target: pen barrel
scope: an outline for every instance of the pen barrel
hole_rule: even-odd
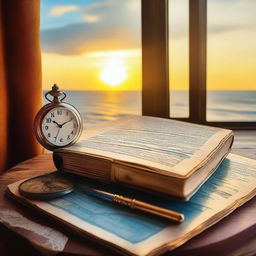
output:
[[[113,200],[113,201],[126,206],[146,212],[163,217],[180,223],[183,222],[184,218],[184,215],[180,213],[167,209],[160,207],[147,203],[137,200],[118,195],[114,195]]]

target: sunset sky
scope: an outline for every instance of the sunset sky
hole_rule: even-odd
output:
[[[49,89],[53,83],[59,84],[62,89],[85,90],[141,90],[141,39],[140,0],[41,0],[41,39],[43,70],[43,89]],[[208,89],[229,90],[256,90],[255,68],[256,64],[256,0],[208,0],[208,63],[207,76]],[[177,90],[183,90],[188,88],[188,0],[170,0],[170,75],[171,88]]]

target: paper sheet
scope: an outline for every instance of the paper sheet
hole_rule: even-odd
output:
[[[176,202],[156,196],[149,195],[145,193],[130,191],[126,189],[121,190],[108,185],[101,184],[96,182],[89,182],[81,183],[80,187],[73,193],[64,197],[46,202],[24,200],[55,216],[62,220],[72,224],[74,228],[86,233],[104,240],[135,255],[149,255],[154,249],[154,255],[162,252],[168,248],[175,248],[217,221],[251,198],[256,194],[256,161],[246,158],[230,154],[223,162],[218,169],[188,202]],[[86,194],[86,190],[84,186],[88,185],[108,191],[131,197],[174,210],[181,212],[185,215],[185,222],[181,224],[176,224],[164,219],[129,209],[116,204],[95,198]],[[11,192],[20,197],[17,188],[19,182],[9,186]]]

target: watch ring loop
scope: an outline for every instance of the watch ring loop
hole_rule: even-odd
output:
[[[63,91],[63,96],[60,100],[61,103],[66,97],[66,93],[64,92]]]
[[[45,98],[50,102],[51,102],[53,101],[48,98],[49,93],[48,91],[45,95]]]
[[[50,91],[46,93],[45,96],[45,97],[48,101],[52,103],[53,102],[57,103],[56,102],[55,98],[56,96],[51,95],[53,98],[51,101],[48,97],[48,95],[51,94],[51,91]],[[62,102],[66,97],[67,96],[65,92],[62,92],[63,97],[60,99],[58,97],[59,102]]]

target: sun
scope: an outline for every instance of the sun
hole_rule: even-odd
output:
[[[120,59],[113,58],[113,59],[108,60],[103,69],[100,75],[100,78],[102,81],[110,86],[114,87],[120,85],[128,76],[127,72],[125,67]]]

